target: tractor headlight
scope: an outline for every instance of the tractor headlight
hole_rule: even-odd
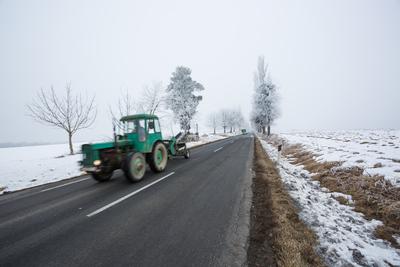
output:
[[[99,160],[95,160],[93,163],[94,166],[100,166],[101,165],[101,161]]]

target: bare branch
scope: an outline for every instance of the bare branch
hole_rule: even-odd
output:
[[[150,86],[148,86],[144,87],[141,101],[141,105],[144,112],[150,114],[154,114],[158,111],[160,111],[160,106],[164,103],[165,99],[163,92],[162,82],[155,82]]]
[[[42,88],[37,94],[37,96],[32,104],[27,105],[30,117],[43,124],[60,128],[67,132],[69,137],[70,149],[71,154],[73,154],[72,141],[71,139],[73,134],[77,132],[78,130],[90,127],[96,119],[97,113],[94,103],[95,98],[94,96],[89,100],[82,98],[81,94],[73,96],[72,92],[71,85],[67,83],[65,90],[66,93],[64,97],[58,97],[51,85],[50,92],[46,93]]]

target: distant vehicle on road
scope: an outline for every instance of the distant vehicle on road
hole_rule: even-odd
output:
[[[188,159],[190,156],[190,152],[185,143],[180,141],[183,136],[181,133],[169,140],[163,140],[158,116],[150,114],[135,114],[120,118],[122,135],[114,133],[114,141],[82,145],[83,160],[80,162],[82,166],[82,170],[91,174],[94,179],[100,182],[106,181],[110,179],[114,170],[119,169],[123,170],[127,179],[133,182],[140,181],[144,176],[146,169],[146,162],[154,172],[161,172],[165,170],[169,157],[176,156],[183,156]]]

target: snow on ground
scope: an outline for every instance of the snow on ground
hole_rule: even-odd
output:
[[[28,146],[22,147],[0,148],[0,194],[53,182],[81,175],[83,174],[78,163],[82,158],[82,154],[68,155],[68,144],[56,144],[54,145]],[[188,147],[192,147],[203,144],[226,138],[229,136],[214,135],[200,136],[200,141],[188,143]],[[75,152],[80,152],[81,142],[74,145]]]
[[[81,171],[79,170],[78,161],[82,159],[82,154],[68,155],[68,144],[56,144],[54,145],[30,146],[22,147],[0,148],[0,187],[0,191],[14,191],[47,183],[53,182],[80,175]],[[80,151],[80,143],[74,146],[75,151]]]
[[[342,205],[331,196],[337,196],[338,193],[331,193],[325,188],[320,187],[319,182],[312,180],[309,173],[300,166],[296,166],[289,163],[286,159],[281,157],[277,166],[281,176],[291,196],[299,206],[301,210],[299,216],[314,230],[318,237],[320,243],[319,248],[320,253],[325,259],[329,266],[391,266],[400,266],[400,251],[393,248],[385,241],[377,239],[373,236],[373,230],[382,222],[375,220],[369,221],[363,218],[363,215],[354,211],[350,206]],[[261,140],[262,145],[270,158],[276,161],[278,157],[278,152],[275,148],[263,140]],[[350,196],[344,195],[350,200]]]
[[[223,135],[224,134],[218,135],[220,134],[213,135],[215,134],[211,134],[209,135],[204,135],[200,136],[200,140],[199,141],[187,143],[187,147],[190,148],[204,144],[220,140],[224,139],[230,136],[231,136],[231,134],[227,134]]]
[[[299,143],[304,145],[305,149],[318,155],[317,161],[344,161],[342,166],[358,166],[364,168],[366,174],[372,175],[377,174],[382,175],[395,186],[400,186],[400,130],[355,130],[351,131],[320,131],[296,132],[279,135],[285,138],[290,144]]]

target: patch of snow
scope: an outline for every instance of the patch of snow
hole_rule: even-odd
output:
[[[211,134],[207,135],[201,135],[199,141],[187,143],[187,147],[190,148],[191,148],[208,143],[224,139],[228,138],[231,135],[227,134],[224,135],[220,134]]]
[[[396,242],[400,244],[400,235],[393,235],[393,236],[396,241]]]
[[[330,192],[324,188],[320,187],[319,182],[311,179],[310,174],[300,166],[292,165],[287,159],[280,157],[277,166],[281,176],[292,198],[297,202],[301,209],[299,215],[317,235],[320,243],[318,248],[321,254],[329,265],[334,266],[390,266],[400,266],[400,251],[393,248],[384,240],[378,239],[373,236],[374,229],[383,223],[376,220],[369,221],[364,218],[362,214],[355,212],[352,207],[341,204],[331,196],[337,194]],[[263,140],[261,140],[262,146],[272,160],[278,161],[278,150]],[[339,194],[345,197],[351,200],[350,196]]]
[[[22,147],[0,148],[0,188],[3,188],[2,192],[9,192],[57,181],[81,175],[83,173],[79,170],[78,161],[82,159],[82,154],[68,155],[68,144],[56,144],[54,145],[28,146]],[[76,152],[80,151],[80,143],[73,146]]]
[[[395,171],[400,169],[400,130],[353,130],[351,131],[318,131],[296,132],[280,134],[280,136],[286,139],[289,143],[293,144],[297,143],[303,145],[305,149],[318,155],[316,161],[339,161],[343,162],[342,167],[356,166],[363,167],[365,174],[374,175],[382,175],[395,186],[400,186],[400,172]]]

